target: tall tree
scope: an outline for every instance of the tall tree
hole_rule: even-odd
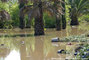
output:
[[[64,14],[62,16],[62,29],[66,29],[66,23],[65,12],[65,0],[61,0],[63,1],[62,5],[63,9],[62,10]]]
[[[44,35],[45,34],[44,31],[44,26],[43,15],[43,11],[48,11],[54,14],[58,20],[59,16],[57,15],[59,15],[58,10],[55,9],[53,5],[53,4],[48,1],[36,0],[31,0],[33,1],[33,5],[25,6],[23,8],[22,7],[20,11],[21,17],[20,15],[21,19],[22,20],[23,20],[24,14],[29,14],[29,20],[32,20],[33,17],[35,20],[35,26],[34,31],[35,31],[34,35],[36,36],[40,35]],[[58,16],[58,17],[57,18],[57,16]],[[58,24],[59,24],[59,23],[58,22]]]
[[[0,0],[3,2],[7,2],[9,0]]]
[[[19,8],[21,8],[26,5],[24,4],[27,4],[28,2],[28,0],[18,0],[19,2]]]
[[[33,0],[33,5],[25,6],[22,8],[21,7],[20,14],[21,24],[22,22],[21,27],[21,28],[25,27],[23,26],[24,22],[23,24],[24,20],[22,19],[24,19],[24,15],[27,14],[29,14],[29,21],[31,21],[34,16],[35,20],[35,26],[33,27],[35,27],[34,31],[36,32],[34,34],[35,36],[40,35],[44,35],[44,28],[43,15],[42,2],[41,0]]]
[[[69,4],[71,7],[70,9],[69,7],[70,13],[71,22],[70,25],[79,25],[78,19],[81,14],[82,16],[83,12],[84,14],[86,10],[87,13],[87,7],[85,6],[89,6],[89,0],[68,0]]]
[[[38,10],[39,14],[38,12],[37,15],[35,18],[35,35],[34,33],[35,37],[37,35],[44,35],[44,28],[43,15],[43,11],[42,6],[43,8],[42,3],[42,1],[40,0],[39,0],[38,4],[39,2],[38,6]]]
[[[59,31],[62,29],[62,24],[61,17],[62,19],[61,15],[59,16],[60,15],[56,16],[56,30]]]
[[[58,9],[62,7],[59,6],[61,6],[61,2],[58,0],[56,1],[55,2],[55,7],[54,5],[55,9],[56,11],[57,9],[57,11],[56,15],[57,13],[56,18],[56,30],[59,31],[62,29],[62,22],[61,17],[62,19],[61,14],[60,15]],[[60,9],[60,11],[61,11],[61,10]]]
[[[23,13],[20,12],[20,18],[19,16],[20,22],[20,27],[22,30],[25,26],[24,15],[21,15]],[[20,9],[24,6],[25,6],[26,3],[27,5],[28,0],[19,0],[19,9]]]
[[[62,13],[62,6],[61,5],[62,1],[60,0],[52,0],[53,3],[54,1],[53,7],[55,8],[52,8],[56,11],[54,11],[56,19],[56,30],[59,31],[62,29],[62,15],[61,17]]]

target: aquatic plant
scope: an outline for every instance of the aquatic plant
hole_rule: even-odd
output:
[[[76,55],[76,59],[89,59],[89,44],[85,44],[83,47],[83,48],[80,49],[78,54]]]
[[[61,39],[60,38],[60,42],[87,42],[89,39],[85,36],[87,35],[81,35],[79,36],[78,34],[77,36],[73,36],[65,37]]]

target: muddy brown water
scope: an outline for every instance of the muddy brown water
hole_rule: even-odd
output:
[[[67,36],[76,35],[80,35],[86,33],[89,29],[84,26],[87,26],[88,28],[88,25],[80,25],[82,26],[78,26],[74,27],[76,26],[70,27],[68,26],[66,30],[59,31],[55,31],[55,29],[45,29],[45,36],[35,36],[37,37],[33,36],[34,31],[32,30],[34,29],[28,29],[20,30],[19,28],[11,29],[6,29],[8,30],[1,29],[0,31],[0,35],[4,35],[3,36],[6,34],[23,34],[27,35],[25,34],[29,34],[32,36],[26,37],[18,37],[20,36],[14,37],[0,37],[0,60],[63,60],[67,59],[72,58],[74,57],[73,53],[75,48],[77,45],[78,44],[80,43],[76,42],[73,42],[71,46],[67,45],[68,42],[61,42],[53,43],[52,44],[51,39],[57,37],[62,38]],[[61,49],[67,50],[71,53],[69,54],[58,54],[57,51]]]

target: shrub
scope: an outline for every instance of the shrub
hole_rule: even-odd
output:
[[[55,28],[55,26],[56,22],[55,17],[50,16],[49,17],[47,13],[44,13],[44,16],[45,28]]]

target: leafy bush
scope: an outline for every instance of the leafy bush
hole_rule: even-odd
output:
[[[79,21],[85,21],[89,22],[89,14],[88,14],[81,16],[79,19]]]
[[[19,11],[18,2],[16,1],[12,2],[14,1],[9,1],[6,3],[2,3],[0,0],[0,10],[5,10],[9,13],[11,17],[13,27],[14,26],[19,26]],[[6,22],[5,21],[5,23],[6,23]]]
[[[12,5],[10,8],[10,14],[13,22],[13,26],[19,26],[19,8],[17,2],[13,4]]]
[[[4,21],[3,24],[4,24],[3,28],[10,29],[14,28],[13,27],[12,24],[12,20],[8,20],[10,21]]]
[[[49,17],[47,13],[44,13],[44,16],[45,28],[55,28],[55,26],[56,22],[55,17],[50,16]]]
[[[0,8],[1,12],[3,10],[5,10],[9,12],[9,7],[8,3],[2,3],[0,0]]]

